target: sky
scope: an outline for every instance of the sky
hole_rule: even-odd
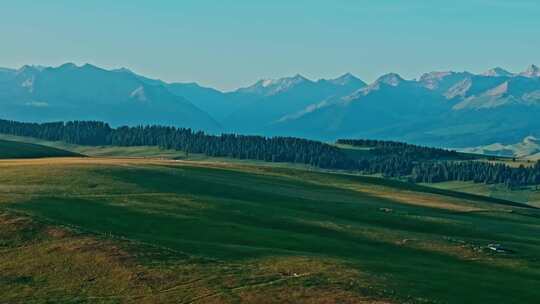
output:
[[[194,82],[224,90],[230,90],[252,84],[258,79],[291,76],[299,73],[311,79],[334,78],[349,71],[369,83],[384,73],[395,72],[410,79],[419,77],[423,72],[447,70],[481,72],[498,65],[512,71],[521,71],[531,64],[540,64],[540,5],[537,0],[402,0],[325,0],[274,0],[270,1],[244,0],[114,0],[74,1],[70,0],[0,1],[0,67],[17,68],[26,64],[56,66],[66,62],[79,64],[90,63],[106,68],[126,67],[140,74],[173,82]]]

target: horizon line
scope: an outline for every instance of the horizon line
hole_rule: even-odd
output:
[[[125,66],[117,67],[106,67],[98,64],[87,62],[77,64],[73,61],[65,61],[64,63],[56,65],[26,64],[19,67],[0,67],[0,69],[10,70],[15,72],[23,69],[27,67],[39,69],[45,69],[49,68],[56,69],[66,66],[73,66],[78,68],[82,68],[88,66],[110,72],[128,72],[138,76],[144,77],[152,80],[161,81],[168,84],[194,84],[201,87],[215,90],[224,93],[234,92],[238,90],[248,88],[264,81],[288,79],[300,77],[314,83],[322,81],[331,81],[340,79],[344,77],[351,76],[369,85],[374,83],[381,78],[389,75],[394,74],[407,81],[419,81],[423,76],[436,73],[468,73],[479,76],[484,75],[489,72],[496,69],[501,69],[509,73],[513,76],[519,76],[532,69],[540,69],[535,63],[528,64],[525,70],[514,72],[500,66],[496,66],[479,73],[466,70],[459,71],[449,70],[436,70],[422,73],[419,77],[411,78],[405,78],[396,72],[390,72],[384,73],[371,81],[367,81],[351,72],[345,72],[336,77],[330,78],[317,78],[307,77],[300,73],[291,73],[287,76],[278,77],[274,78],[270,77],[264,77],[256,79],[248,85],[241,85],[231,89],[223,89],[208,85],[201,84],[201,82],[193,81],[176,81],[164,80],[159,77],[149,76],[135,71],[131,68]]]

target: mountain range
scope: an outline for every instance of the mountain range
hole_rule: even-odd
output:
[[[447,71],[426,73],[417,79],[408,80],[395,73],[387,74],[368,84],[349,73],[334,79],[311,80],[299,75],[271,80],[261,80],[248,87],[226,92],[201,86],[195,83],[169,83],[139,75],[127,69],[106,70],[89,64],[80,66],[68,63],[57,67],[25,66],[19,69],[0,68],[0,118],[27,121],[76,120],[103,120],[115,125],[162,124],[194,128],[212,133],[229,132],[269,135],[298,136],[323,140],[333,140],[337,138],[371,138],[401,140],[419,144],[447,147],[475,147],[497,143],[504,145],[515,143],[528,136],[540,136],[540,68],[534,65],[519,73],[512,73],[498,67],[480,74]]]
[[[507,145],[499,143],[495,143],[490,145],[468,148],[460,150],[463,152],[481,154],[496,156],[513,157],[525,158],[532,160],[540,160],[540,139],[532,136],[528,136],[520,142],[513,144],[509,144]]]
[[[18,70],[0,69],[0,97],[1,117],[9,119],[28,121],[75,120],[100,120],[109,122],[114,125],[159,124],[183,125],[216,132],[221,126],[209,115],[194,105],[184,97],[173,93],[162,85],[155,85],[146,81],[134,74],[121,70],[108,71],[89,64],[78,66],[68,63],[55,68],[34,66],[25,66]]]

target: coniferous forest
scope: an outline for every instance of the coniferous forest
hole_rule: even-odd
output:
[[[43,123],[24,123],[12,121],[0,120],[0,133],[32,137],[55,141],[62,141],[73,144],[86,145],[141,146],[157,146],[164,149],[174,149],[184,151],[188,153],[199,153],[214,157],[227,157],[239,159],[248,159],[272,162],[287,162],[311,165],[317,167],[331,169],[352,169],[356,164],[336,147],[321,142],[291,137],[275,137],[249,136],[230,134],[224,134],[217,136],[182,128],[159,126],[145,126],[112,128],[106,123],[94,121],[82,121]]]
[[[504,184],[510,188],[540,184],[540,162],[528,167],[514,168],[502,163],[491,163],[475,159],[469,155],[443,149],[426,147],[391,141],[339,139],[337,144],[366,148],[366,153],[352,157],[336,146],[317,141],[291,137],[268,137],[231,134],[213,135],[182,128],[162,126],[111,127],[107,123],[96,121],[82,121],[39,123],[28,123],[4,120],[0,120],[0,133],[37,138],[53,141],[62,141],[73,144],[96,146],[157,146],[164,149],[172,149],[207,155],[213,157],[222,157],[303,164],[321,168],[352,171],[368,174],[381,174],[385,177],[405,178],[412,182],[420,182],[431,183],[447,181],[470,181],[489,184]]]

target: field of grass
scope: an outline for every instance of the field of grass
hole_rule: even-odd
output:
[[[540,192],[536,186],[523,187],[518,189],[509,189],[503,185],[488,185],[471,182],[450,181],[446,182],[429,184],[423,184],[424,186],[436,189],[440,189],[466,193],[511,201],[528,204],[535,206],[540,207]],[[467,153],[459,153],[465,159],[470,159],[482,162],[488,162],[494,164],[502,164],[510,167],[517,168],[521,166],[527,167],[534,166],[535,162],[529,159],[523,159],[507,157],[498,157]],[[361,148],[345,145],[336,145],[341,149],[351,158],[356,159],[364,158],[370,156],[370,148]],[[401,178],[401,180],[406,180],[406,178]]]
[[[185,157],[185,153],[181,151],[171,150],[164,150],[157,147],[146,146],[134,147],[99,146],[85,146],[65,143],[59,141],[57,142],[44,140],[28,137],[24,137],[2,134],[0,134],[0,140],[6,140],[39,145],[73,152],[84,155],[98,157],[125,157],[158,158],[172,159]],[[192,155],[191,157],[196,159],[202,156]]]
[[[15,303],[43,302],[162,303],[534,303],[540,298],[540,259],[540,211],[499,201],[374,178],[232,163],[171,161],[143,159],[67,158],[51,160],[0,160],[0,302]],[[489,243],[500,243],[516,252],[511,254],[495,253],[485,248]]]
[[[503,185],[489,185],[481,183],[467,182],[454,181],[450,182],[446,182],[431,184],[427,184],[425,185],[433,188],[449,190],[461,192],[481,195],[494,198],[529,204],[533,206],[540,207],[540,190],[535,186],[523,187],[516,189],[510,190]]]
[[[80,154],[68,151],[50,147],[29,143],[14,141],[4,140],[0,139],[0,159],[21,158],[34,158],[57,157],[80,156]]]
[[[0,134],[0,139],[25,143],[31,143],[54,148],[61,149],[86,156],[104,158],[135,158],[158,159],[199,161],[223,163],[223,162],[242,165],[254,165],[268,167],[277,167],[315,170],[324,172],[325,170],[302,164],[286,163],[275,163],[255,160],[237,159],[222,157],[212,157],[202,154],[189,153],[187,156],[184,151],[174,150],[168,150],[153,146],[135,146],[131,147],[113,146],[87,146],[71,144],[59,141],[57,142],[28,137],[23,137],[4,134]]]
[[[0,140],[16,141],[23,143],[29,143],[62,150],[93,157],[122,158],[130,157],[137,158],[162,159],[167,159],[229,163],[244,165],[253,165],[278,168],[289,168],[304,169],[322,172],[328,172],[330,171],[301,164],[283,163],[271,163],[262,161],[233,159],[216,157],[210,157],[205,155],[192,153],[188,156],[182,151],[161,149],[157,147],[146,146],[130,147],[108,146],[86,146],[69,144],[62,142],[54,142],[34,138],[0,134]],[[530,204],[534,206],[540,206],[540,192],[535,191],[534,187],[520,189],[510,190],[501,185],[489,185],[477,184],[470,182],[446,182],[435,184],[426,184],[423,186],[435,189],[443,189],[501,199]],[[487,161],[493,163],[502,163],[511,167],[530,166],[534,164],[531,160],[517,159],[468,154],[462,154],[472,158],[476,157],[478,161]],[[371,155],[370,148],[360,147],[356,147],[348,145],[336,145],[350,157],[354,159]],[[374,177],[382,178],[382,174],[370,175]],[[13,154],[18,153],[15,150]]]
[[[162,149],[154,146],[135,146],[131,147],[111,146],[87,146],[71,144],[59,141],[57,142],[28,137],[23,137],[4,134],[0,134],[0,140],[4,140],[15,141],[23,143],[30,143],[53,148],[69,151],[87,156],[105,158],[139,158],[181,160],[218,162],[219,163],[223,162],[239,164],[249,164],[262,166],[296,168],[301,169],[319,169],[310,167],[302,164],[282,163],[275,163],[253,160],[246,160],[217,157],[211,157],[201,154],[190,153],[188,156],[184,151]]]

